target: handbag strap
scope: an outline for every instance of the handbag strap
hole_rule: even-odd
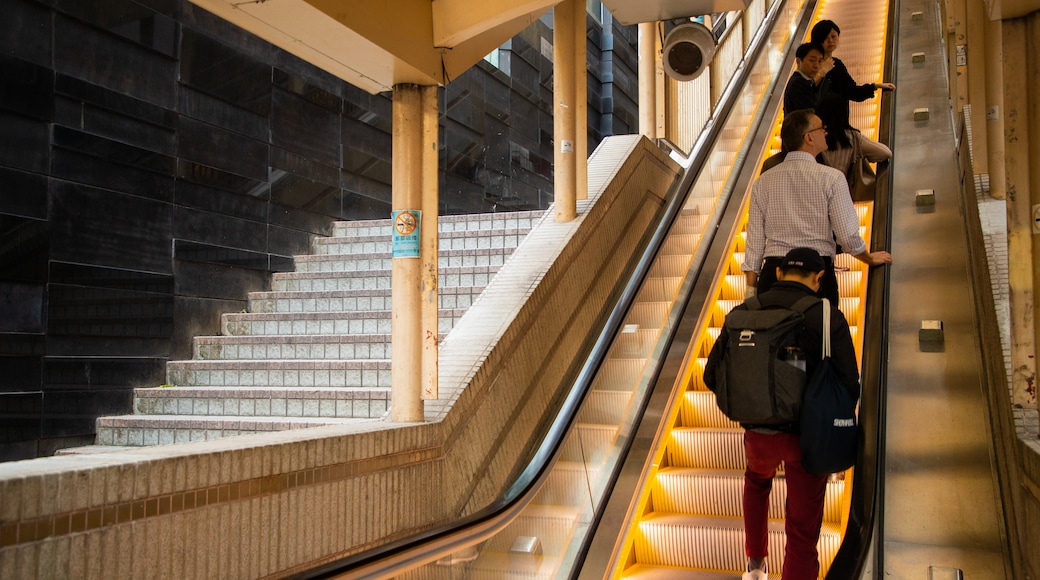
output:
[[[822,350],[822,359],[830,358],[831,352],[830,327],[831,311],[829,299],[823,297],[822,301],[823,309]]]

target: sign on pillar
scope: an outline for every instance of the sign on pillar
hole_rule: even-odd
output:
[[[392,212],[393,225],[392,258],[420,258],[420,236],[421,210],[397,210]]]

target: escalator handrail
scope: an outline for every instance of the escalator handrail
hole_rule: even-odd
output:
[[[686,202],[698,173],[705,167],[713,151],[709,146],[720,138],[723,124],[716,121],[727,117],[735,105],[737,92],[748,80],[751,68],[745,64],[758,58],[767,45],[768,34],[785,0],[780,0],[773,3],[749,46],[738,69],[731,78],[712,117],[705,126],[694,146],[690,164],[668,193],[668,202],[661,210],[653,234],[647,238],[639,259],[570,389],[539,446],[522,472],[503,494],[483,509],[449,524],[294,574],[292,578],[325,578],[357,573],[357,577],[388,577],[450,553],[494,534],[512,521],[533,498],[554,464],[567,434],[571,428],[615,337],[618,333],[672,226]],[[705,230],[703,245],[716,233],[710,223]]]
[[[883,543],[878,535],[883,522],[886,406],[889,320],[890,269],[886,267],[869,268],[863,334],[860,418],[862,442],[852,480],[852,493],[845,535],[826,576],[827,580],[844,580],[861,578],[870,564],[874,570],[882,570]],[[890,162],[878,163],[877,191],[875,198],[871,240],[873,249],[887,249],[891,242],[891,224],[893,181]],[[897,0],[890,0],[889,5],[883,79],[893,79],[895,66],[894,47],[898,35]],[[879,142],[890,143],[895,130],[894,93],[883,92],[879,115]]]

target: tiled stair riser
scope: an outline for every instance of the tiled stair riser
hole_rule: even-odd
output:
[[[343,335],[366,334],[389,334],[391,330],[391,322],[390,310],[361,312],[300,313],[228,314],[222,315],[222,334],[229,336],[266,335]],[[440,333],[447,333],[464,313],[463,309],[441,310],[438,323]]]
[[[310,292],[250,292],[248,313],[329,312],[380,310],[389,310],[393,307],[390,289],[372,291]],[[464,309],[469,307],[483,289],[483,287],[442,288],[438,292],[439,307],[447,309],[458,308]]]
[[[370,271],[391,270],[393,258],[388,252],[378,254],[356,254],[299,256],[295,257],[295,271],[299,273]],[[441,251],[438,263],[439,268],[487,266],[501,266],[515,248],[487,249]]]
[[[255,337],[208,337],[196,340],[194,360],[339,360],[362,359],[389,359],[391,354],[391,338],[389,334],[374,334],[360,336],[324,335],[303,337],[287,336]]]
[[[390,389],[379,388],[343,389],[318,391],[301,389],[277,389],[183,388],[179,389],[138,389],[135,395],[135,412],[144,415],[259,417],[311,417],[372,418],[381,416],[387,409]]]
[[[359,290],[388,290],[391,286],[391,272],[387,271],[369,272],[291,273],[277,273],[272,276],[272,291],[309,292]],[[494,275],[499,270],[499,266],[481,266],[477,267],[442,268],[439,273],[438,280],[441,287],[456,286],[486,286]]]
[[[374,387],[389,388],[391,384],[390,360],[358,361],[236,361],[202,362],[188,361],[169,363],[167,373],[170,384],[179,387],[267,387],[350,388]]]

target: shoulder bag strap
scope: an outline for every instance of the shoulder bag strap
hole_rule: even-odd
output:
[[[822,359],[830,358],[831,352],[830,322],[831,316],[831,309],[829,299],[823,297],[823,321],[822,344]]]

